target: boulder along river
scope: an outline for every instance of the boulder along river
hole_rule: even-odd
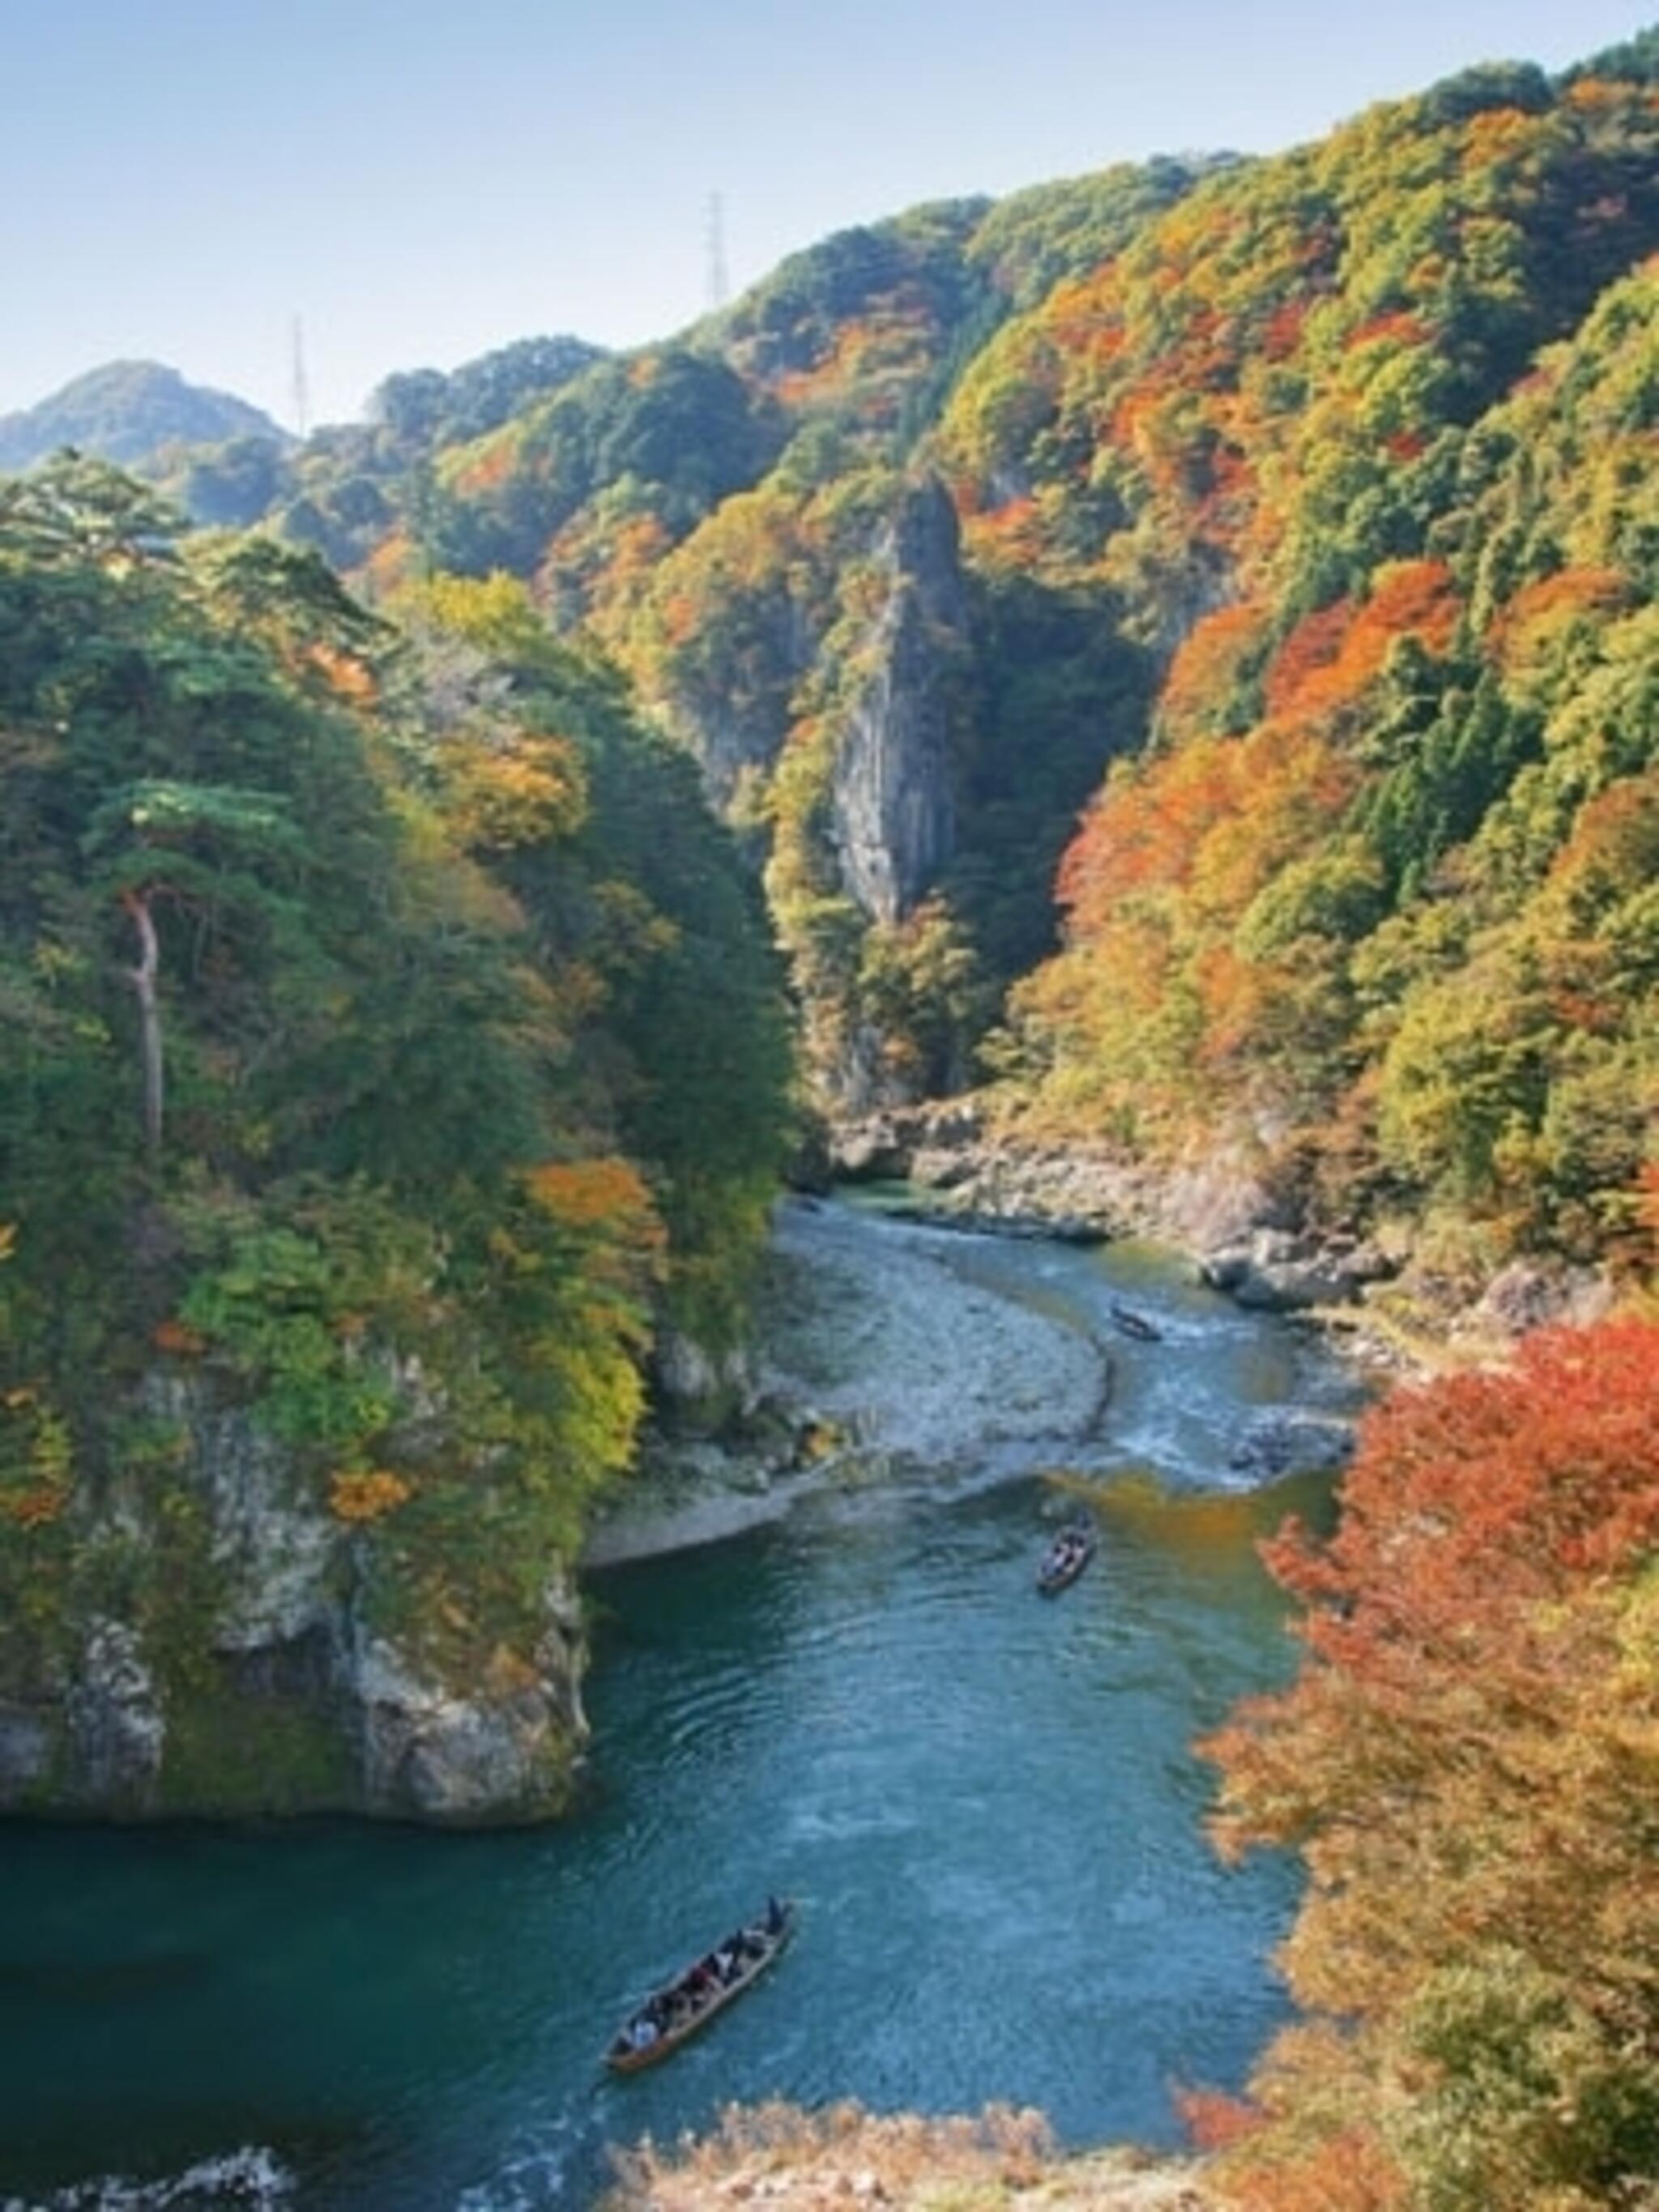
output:
[[[593,1756],[575,1816],[538,1830],[460,1836],[349,1823],[139,1830],[10,1824],[0,1837],[0,2206],[483,2212],[587,2205],[607,2175],[606,2146],[708,2124],[724,2104],[775,2096],[945,2113],[1000,2100],[1041,2106],[1064,2142],[1176,2142],[1178,2084],[1236,2086],[1285,2008],[1268,1960],[1295,1903],[1291,1868],[1270,1857],[1224,1870],[1200,1832],[1211,1778],[1188,1747],[1243,1694],[1285,1678],[1294,1652],[1253,1545],[1290,1510],[1320,1511],[1329,1478],[1277,1473],[1353,1395],[1314,1338],[1204,1291],[1167,1255],[946,1235],[840,1206],[784,1208],[767,1301],[774,1376],[870,1449],[807,1476],[738,1486],[703,1522],[632,1502],[597,1542],[592,1571]],[[799,1935],[777,1970],[665,2066],[630,2080],[606,2078],[599,2059],[612,2028],[639,1997],[775,1892],[801,1900]],[[1101,1546],[1080,1581],[1049,1602],[1032,1585],[1044,1540],[1086,1484]],[[757,1519],[764,1524],[665,1554],[653,1544]],[[1159,1338],[1122,1334],[1126,1304]]]

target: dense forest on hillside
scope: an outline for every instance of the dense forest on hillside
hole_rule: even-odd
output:
[[[115,1612],[192,1688],[211,1674],[219,1616],[204,1501],[203,1422],[228,1403],[284,1448],[294,1510],[349,1536],[357,1613],[456,1680],[535,1647],[544,1578],[580,1542],[585,1498],[630,1458],[653,1319],[661,1311],[715,1346],[732,1340],[785,1142],[788,1061],[781,995],[752,894],[684,757],[643,728],[604,665],[553,641],[516,585],[428,580],[398,629],[355,604],[317,557],[264,538],[180,540],[177,518],[101,463],[65,461],[0,489],[0,700],[7,790],[0,882],[0,1139],[5,1163],[0,1255],[0,1663],[13,1690],[60,1680],[89,1623]]]
[[[1659,1956],[1651,1903],[1659,1845],[1654,1784],[1659,1758],[1659,1626],[1653,1559],[1659,1537],[1659,1325],[1632,1315],[1586,1329],[1535,1332],[1510,1373],[1474,1372],[1401,1392],[1367,1419],[1336,1536],[1322,1547],[1291,1528],[1269,1550],[1275,1572],[1306,1604],[1303,1671],[1291,1690],[1246,1705],[1207,1747],[1224,1778],[1217,1827],[1227,1850],[1267,1843],[1300,1850],[1310,1881],[1284,1961],[1304,2018],[1274,2039],[1244,2100],[1192,2099],[1200,2135],[1221,2149],[1221,2199],[1248,2212],[1579,2212],[1651,2207],[1659,2187]]]
[[[1060,573],[1099,568],[1173,645],[1146,751],[1110,779],[1064,862],[1066,951],[1020,989],[1013,1017],[1030,1081],[1064,1121],[1095,1118],[1154,1148],[1248,1115],[1304,1145],[1334,1206],[1442,1201],[1482,1221],[1496,1242],[1601,1250],[1625,1228],[1651,1125],[1655,1022],[1652,878],[1655,331],[1655,110],[1648,85],[1587,75],[1561,87],[1498,72],[1368,117],[1309,154],[1218,181],[1089,283],[1056,295],[976,364],[946,430],[972,487],[1018,476],[1024,560]],[[1036,418],[1007,425],[1009,388],[1027,409],[1042,387]],[[978,524],[994,543],[1011,528],[1006,507]]]
[[[385,594],[430,569],[519,575],[558,631],[597,635],[687,750],[764,876],[823,1096],[842,1110],[997,1077],[1048,1129],[1164,1158],[1218,1140],[1252,1154],[1335,1221],[1432,1218],[1455,1267],[1541,1246],[1590,1257],[1621,1249],[1653,1126],[1654,253],[1659,244],[1654,38],[1650,34],[1554,80],[1525,64],[1482,66],[1273,160],[1154,162],[985,203],[939,204],[825,240],[674,343],[606,360],[543,340],[446,379],[392,379],[368,429],[324,434],[247,494],[246,445],[197,458],[182,488],[210,515],[269,514]],[[956,527],[926,514],[943,483]]]

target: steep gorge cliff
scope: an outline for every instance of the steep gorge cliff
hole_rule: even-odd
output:
[[[968,646],[968,610],[958,558],[956,515],[943,485],[931,477],[908,491],[875,550],[873,565],[885,593],[864,641],[848,656],[858,676],[846,703],[834,761],[832,837],[844,886],[871,921],[891,926],[905,919],[940,878],[954,854],[958,796],[951,692]]]
[[[156,1370],[137,1391],[128,1418],[144,1425],[153,1452],[78,1499],[58,1526],[56,1555],[39,1558],[32,1617],[0,1632],[0,1809],[120,1816],[340,1810],[449,1822],[537,1817],[562,1805],[587,1732],[580,1696],[584,1641],[569,1575],[555,1556],[546,1560],[539,1601],[541,1632],[483,1650],[393,1604],[372,1532],[341,1519],[319,1501],[304,1462],[206,1379]]]

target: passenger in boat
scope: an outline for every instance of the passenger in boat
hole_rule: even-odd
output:
[[[1045,1555],[1041,1572],[1045,1579],[1053,1580],[1069,1576],[1079,1568],[1088,1556],[1089,1540],[1085,1531],[1069,1527],[1057,1534]]]
[[[767,1933],[775,1936],[782,1931],[786,1917],[784,1909],[775,1895],[769,1895],[765,1925]]]
[[[653,2020],[647,2014],[642,2014],[634,2021],[629,2033],[629,2043],[635,2051],[641,2051],[650,2048],[659,2039],[660,2031]]]

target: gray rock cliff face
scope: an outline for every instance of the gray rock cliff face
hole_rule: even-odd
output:
[[[139,1473],[114,1475],[74,1534],[89,1577],[70,1589],[53,1634],[27,1654],[0,1656],[0,1808],[107,1816],[337,1810],[465,1825],[532,1818],[559,1808],[588,1734],[580,1694],[585,1652],[578,1603],[564,1570],[550,1562],[540,1600],[541,1629],[526,1648],[501,1642],[465,1680],[432,1663],[421,1623],[379,1620],[366,1590],[362,1532],[336,1517],[291,1452],[195,1375],[155,1374],[137,1395],[143,1418],[178,1441],[165,1486]]]
[[[568,1591],[561,1583],[547,1592],[548,1629],[531,1662],[496,1663],[473,1693],[462,1695],[422,1675],[395,1645],[373,1635],[361,1639],[347,1672],[367,1798],[371,1806],[440,1821],[464,1821],[533,1808],[542,1778],[556,1773],[565,1747],[586,1733],[579,1693],[580,1632]]]
[[[799,547],[800,558],[760,574],[711,564],[716,581],[707,636],[685,640],[654,706],[699,763],[710,799],[737,827],[774,892],[784,944],[797,963],[810,1079],[843,1111],[862,1111],[917,1095],[913,1041],[892,1006],[869,1004],[860,983],[863,939],[906,923],[946,872],[957,853],[960,764],[974,647],[955,508],[941,479],[925,477],[866,489],[855,514],[813,526],[834,542]],[[793,935],[783,908],[818,901],[833,920],[810,946]],[[779,894],[770,866],[783,854]]]
[[[931,477],[907,487],[868,553],[881,580],[880,603],[854,649],[865,672],[842,716],[836,767],[832,835],[846,889],[872,919],[896,921],[910,909],[951,856],[955,836],[955,788],[951,756],[949,693],[954,662],[968,646],[969,622],[955,511],[943,483]],[[722,622],[732,635],[723,654],[706,667],[692,656],[677,672],[673,690],[653,702],[699,762],[711,800],[723,811],[732,807],[749,775],[769,775],[786,746],[805,681],[838,674],[838,655],[846,651],[845,625],[836,624],[833,594],[782,575],[732,586]]]
[[[870,670],[846,717],[836,763],[833,836],[846,889],[872,920],[893,922],[909,912],[949,862],[955,847],[956,814],[950,696],[954,664],[966,646],[967,622],[955,512],[943,484],[931,478],[911,489],[877,550],[877,559],[890,580],[865,646]]]
[[[153,1806],[159,1784],[166,1745],[166,1725],[154,1673],[147,1660],[140,1637],[130,1624],[112,1618],[94,1618],[88,1625],[77,1670],[69,1686],[65,1699],[74,1796],[79,1801],[121,1811],[143,1811]]]
[[[158,1414],[183,1423],[190,1433],[209,1508],[211,1558],[225,1594],[213,1632],[216,1648],[224,1653],[255,1653],[296,1644],[313,1631],[330,1632],[337,1601],[328,1573],[339,1546],[339,1526],[296,1493],[291,1468],[281,1447],[239,1413],[216,1410],[179,1382],[150,1384],[148,1399]]]

